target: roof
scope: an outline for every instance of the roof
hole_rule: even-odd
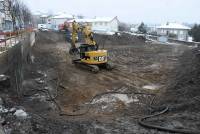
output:
[[[64,13],[60,13],[60,14],[53,17],[53,19],[62,19],[69,18],[73,18],[73,15]]]
[[[163,25],[162,25],[156,28],[161,29],[179,29],[190,30],[191,28],[187,26],[177,23],[167,23]]]
[[[116,17],[112,18],[114,17],[95,17],[97,18],[89,19],[74,19],[67,22],[71,22],[75,21],[80,23],[87,22],[111,22],[113,20],[118,18]]]
[[[93,19],[71,19],[73,20],[69,20],[68,22],[72,22],[75,21],[79,23],[89,22],[93,22]]]
[[[49,16],[44,14],[39,17],[43,18],[47,18]]]
[[[93,20],[96,22],[109,22],[116,18],[118,17],[116,17],[112,18],[114,17],[97,17]]]
[[[43,12],[37,11],[32,13],[34,14],[32,15],[38,15],[38,16],[44,13],[41,13]]]

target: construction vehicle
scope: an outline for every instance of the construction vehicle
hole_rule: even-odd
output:
[[[95,73],[99,72],[100,68],[104,68],[108,70],[111,70],[113,67],[108,62],[108,54],[107,50],[101,50],[99,49],[97,44],[93,37],[93,33],[90,26],[88,25],[79,25],[77,22],[73,21],[72,26],[72,33],[71,44],[71,48],[69,52],[72,55],[78,55],[78,58],[74,59],[73,58],[73,63],[87,68],[93,72]],[[76,45],[78,38],[78,32],[80,32],[83,34],[84,42],[82,45],[81,43],[79,47],[76,46]]]

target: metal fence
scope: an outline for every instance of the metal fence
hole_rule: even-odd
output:
[[[0,53],[7,51],[10,47],[11,48],[19,42],[19,41],[24,40],[24,39],[28,33],[32,32],[34,30],[30,29],[26,29],[28,30],[23,30],[15,32],[0,33]]]

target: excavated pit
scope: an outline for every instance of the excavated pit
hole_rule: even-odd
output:
[[[70,44],[66,42],[63,33],[45,32],[38,32],[36,38],[36,44],[33,49],[32,54],[32,63],[25,66],[23,86],[23,96],[17,103],[23,106],[30,117],[29,123],[26,128],[30,128],[28,132],[32,133],[73,134],[88,134],[92,133],[97,134],[111,133],[115,134],[128,133],[147,134],[152,133],[166,134],[163,132],[144,128],[138,125],[138,119],[142,116],[150,114],[149,110],[152,101],[156,94],[155,104],[159,105],[168,103],[170,99],[162,99],[165,98],[170,98],[171,94],[167,92],[169,88],[169,83],[174,83],[168,80],[175,74],[174,71],[180,64],[180,57],[189,47],[182,45],[167,45],[145,42],[145,38],[125,34],[109,36],[99,35],[94,35],[100,48],[108,49],[109,55],[109,59],[116,67],[113,71],[100,70],[99,74],[94,74],[89,71],[77,67],[71,63],[71,58],[68,52]],[[176,119],[174,115],[167,115],[159,121],[155,120],[162,125],[168,127],[186,126],[189,124],[181,124]],[[160,123],[167,116],[169,117],[165,123]],[[194,123],[192,127],[196,130],[197,124]],[[16,133],[21,128],[16,127]],[[180,116],[176,118],[182,118]]]

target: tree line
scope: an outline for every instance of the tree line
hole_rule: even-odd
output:
[[[200,24],[195,24],[191,30],[190,29],[189,33],[193,38],[194,41],[199,42],[200,42]]]
[[[27,6],[20,0],[5,0],[3,4],[4,8],[4,11],[5,15],[9,16],[12,22],[13,28],[13,30],[15,30],[28,27],[31,23],[32,19],[32,15],[31,12]]]

